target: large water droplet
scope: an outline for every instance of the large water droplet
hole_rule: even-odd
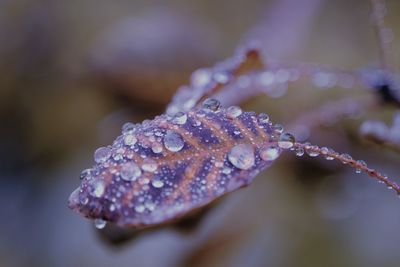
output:
[[[94,153],[94,159],[96,163],[103,163],[107,161],[111,156],[111,149],[110,149],[106,147],[99,147]]]
[[[182,112],[177,112],[172,118],[172,123],[176,124],[181,125],[185,124],[187,120],[187,114],[186,114]]]
[[[231,106],[227,108],[226,112],[226,116],[231,119],[233,119],[241,115],[242,113],[242,109],[240,107],[236,106]]]
[[[230,150],[230,151],[228,155],[228,160],[237,168],[244,170],[250,169],[254,164],[255,162],[254,149],[252,145],[246,144],[240,144],[235,146]]]
[[[293,135],[289,133],[285,133],[281,134],[279,139],[278,144],[279,147],[284,149],[288,149],[293,147],[295,142],[295,139]]]
[[[202,107],[204,110],[216,112],[217,111],[220,109],[220,102],[218,100],[210,98],[207,99],[203,101],[205,102],[202,103]]]
[[[132,162],[128,162],[128,163],[123,164],[120,171],[120,175],[123,180],[128,181],[135,181],[141,174],[142,173],[140,169],[136,163]]]
[[[102,219],[95,219],[94,222],[94,224],[97,229],[103,229],[106,225],[106,221]]]
[[[280,151],[278,147],[274,146],[269,146],[271,147],[265,147],[261,149],[260,150],[260,157],[265,161],[273,161],[279,157],[279,153]]]
[[[184,142],[181,136],[177,133],[172,131],[168,131],[164,137],[163,142],[164,140],[164,145],[169,151],[173,152],[177,152],[181,150],[184,146]]]

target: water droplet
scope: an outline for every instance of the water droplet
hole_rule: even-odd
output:
[[[145,159],[143,162],[142,166],[142,170],[149,172],[153,172],[152,173],[156,171],[158,166],[156,162],[154,160],[150,159]]]
[[[126,136],[125,134],[123,141],[124,139],[124,144],[128,146],[132,146],[136,144],[137,140],[136,136],[131,134],[127,134]]]
[[[136,126],[135,125],[135,124],[129,122],[125,123],[122,127],[122,133],[126,133],[133,132]]]
[[[226,112],[226,116],[231,119],[233,119],[241,115],[242,113],[242,109],[240,107],[236,106],[231,106],[227,108]]]
[[[345,153],[344,153],[339,156],[342,158],[342,161],[344,164],[348,164],[350,160],[351,162],[352,158],[349,154]]]
[[[279,157],[279,153],[280,151],[278,147],[274,146],[269,146],[271,147],[265,147],[260,149],[260,157],[265,161],[272,161],[278,158]]]
[[[313,146],[308,143],[306,143],[305,146],[305,150],[307,154],[311,157],[317,157],[319,155],[318,146]]]
[[[172,118],[172,123],[176,124],[181,125],[185,124],[187,120],[187,114],[186,114],[182,112],[177,112]]]
[[[366,167],[367,166],[366,162],[362,160],[358,160],[357,163],[357,164],[363,166],[361,167]],[[361,168],[356,168],[356,173],[361,173],[362,172]]]
[[[128,162],[124,164],[123,164],[120,171],[120,175],[123,180],[128,181],[134,181],[141,175],[141,171],[137,164],[133,162]]]
[[[228,160],[236,167],[240,169],[245,170],[249,169],[253,166],[255,162],[254,149],[252,145],[246,144],[241,144],[234,146],[230,151],[228,155]]]
[[[279,147],[284,149],[288,149],[293,147],[295,142],[295,139],[293,135],[289,133],[285,133],[281,134],[279,139],[278,144]]]
[[[269,120],[269,116],[265,113],[260,113],[258,116],[259,121],[262,123],[268,123],[270,119]]]
[[[105,185],[103,180],[96,180],[91,183],[91,189],[90,194],[95,197],[99,198],[102,197],[105,191]]]
[[[161,180],[157,178],[157,179],[152,180],[152,185],[156,188],[160,188],[164,186],[164,182]]]
[[[181,150],[184,146],[184,142],[181,136],[177,133],[172,131],[168,131],[164,137],[164,145],[169,151],[173,152],[177,152]]]
[[[161,144],[160,143],[156,143],[156,142],[152,144],[151,148],[153,152],[157,154],[162,152],[163,148]]]
[[[220,109],[220,102],[218,100],[210,98],[209,98],[203,101],[202,108],[205,110],[216,112],[217,111]]]
[[[111,149],[110,149],[106,147],[99,147],[94,153],[94,159],[96,163],[103,163],[107,161],[111,156]]]
[[[321,150],[321,154],[325,156],[329,151],[330,150],[326,147],[322,147]]]
[[[81,179],[79,180],[82,180],[87,177],[91,174],[91,169],[86,169],[82,171],[79,178]]]
[[[300,156],[299,157],[304,155],[304,149],[301,147],[297,147],[299,148],[296,148],[295,152],[296,156]]]
[[[323,147],[319,150],[321,150],[321,154],[323,155],[326,160],[334,160],[334,157],[331,155],[335,154],[335,151],[331,149],[326,147]]]
[[[282,125],[278,124],[276,124],[273,126],[273,130],[276,132],[281,134],[282,133],[284,129]]]
[[[103,229],[106,225],[107,222],[105,220],[101,219],[95,219],[94,222],[95,227],[98,229]]]
[[[115,149],[117,150],[113,150],[112,153],[112,157],[115,161],[119,161],[123,160],[124,156],[124,154],[125,150],[123,149]]]

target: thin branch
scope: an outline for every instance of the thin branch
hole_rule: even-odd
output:
[[[383,183],[390,189],[393,189],[400,196],[400,186],[385,175],[374,169],[367,166],[366,162],[359,160],[354,160],[350,155],[346,154],[340,154],[331,149],[325,147],[321,148],[315,145],[312,145],[308,143],[302,144],[304,143],[295,143],[294,146],[295,149],[299,149],[305,151],[309,155],[313,157],[320,155],[324,156],[327,160],[337,160],[356,169],[358,173],[359,172],[363,172]]]

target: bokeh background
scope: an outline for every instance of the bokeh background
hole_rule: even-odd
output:
[[[139,1],[72,0],[68,1],[36,0],[0,0],[0,266],[242,266],[400,266],[400,230],[400,200],[391,192],[371,179],[335,162],[284,155],[270,169],[259,175],[252,186],[229,195],[209,213],[193,231],[184,233],[168,228],[144,234],[122,246],[111,246],[101,240],[92,223],[69,210],[66,204],[70,192],[79,185],[79,172],[92,164],[92,152],[99,146],[110,144],[125,121],[139,122],[162,112],[178,86],[187,83],[192,72],[197,68],[211,66],[216,62],[230,56],[238,45],[252,38],[260,39],[267,54],[273,60],[316,62],[351,69],[377,65],[379,60],[378,45],[370,23],[368,1],[287,0]],[[394,107],[385,106],[365,112],[354,119],[344,119],[333,125],[312,130],[310,141],[352,154],[395,178],[399,178],[399,153],[363,141],[358,134],[358,128],[363,119],[374,118],[390,122]],[[315,109],[329,101],[354,96],[377,97],[363,88],[321,90],[306,82],[292,83],[286,95],[278,99],[261,96],[241,104],[246,109],[268,113],[273,121],[288,124],[303,112]],[[400,1],[390,0],[387,4],[388,14],[385,21],[394,33],[393,62],[399,62]]]

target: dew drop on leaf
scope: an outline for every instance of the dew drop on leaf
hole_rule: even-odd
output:
[[[246,144],[240,144],[235,146],[229,151],[228,158],[232,165],[233,165],[239,169],[245,170],[249,169],[253,166],[255,162],[254,149],[252,145]]]
[[[278,133],[282,133],[284,129],[282,125],[278,124],[276,124],[273,126],[273,130]]]
[[[182,125],[186,123],[187,119],[187,115],[185,113],[181,112],[177,112],[172,118],[171,122],[178,125]]]
[[[240,107],[236,106],[231,106],[229,107],[228,107],[226,111],[226,115],[229,119],[233,119],[241,115],[242,113],[242,111]]]
[[[157,154],[162,152],[163,148],[161,144],[156,142],[154,142],[151,147],[152,151]]]
[[[202,108],[205,110],[215,112],[219,110],[220,108],[220,102],[216,99],[209,98],[203,101]]]
[[[129,122],[125,123],[122,127],[122,133],[126,133],[133,132],[133,131],[135,128],[135,124]]]
[[[128,146],[132,146],[136,144],[137,140],[137,139],[134,135],[130,134],[126,134],[128,135],[125,135],[123,141],[124,139],[124,144]]]
[[[270,119],[269,120],[269,116],[265,113],[260,113],[258,116],[259,121],[262,123],[268,123]]]
[[[173,152],[177,152],[181,150],[184,146],[184,142],[181,136],[177,133],[172,131],[168,131],[164,137],[164,145],[169,151]]]
[[[152,182],[152,185],[156,188],[162,188],[164,186],[164,182],[162,180],[158,179],[154,179]]]
[[[133,162],[128,162],[124,164],[123,164],[121,168],[120,175],[123,180],[128,181],[134,181],[141,175],[141,171],[137,164]]]
[[[94,159],[96,163],[103,163],[107,161],[111,156],[111,149],[110,149],[106,147],[99,147],[94,153]]]
[[[272,161],[278,158],[279,156],[279,148],[274,146],[269,146],[271,147],[265,147],[261,149],[260,150],[260,157],[265,161]]]

